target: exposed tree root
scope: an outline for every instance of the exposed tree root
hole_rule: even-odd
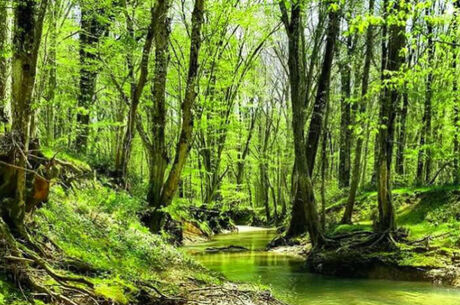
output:
[[[55,301],[70,305],[78,305],[83,304],[77,300],[83,298],[93,300],[96,305],[96,296],[93,290],[94,286],[92,282],[83,277],[65,275],[58,272],[37,252],[37,245],[33,243],[31,237],[23,243],[13,236],[7,224],[0,218],[0,235],[2,246],[2,251],[0,259],[3,268],[14,277],[19,287],[27,287],[37,297],[44,298],[48,301]],[[54,280],[57,284],[43,284],[43,278],[48,277]],[[66,291],[65,295],[61,292]],[[78,293],[79,297],[75,297]]]

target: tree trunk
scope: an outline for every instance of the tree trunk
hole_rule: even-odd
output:
[[[331,9],[328,15],[329,18],[326,41],[326,45],[324,51],[324,57],[320,75],[318,81],[317,92],[311,120],[308,132],[306,146],[307,146],[306,153],[308,160],[308,167],[310,175],[313,175],[315,160],[322,128],[322,124],[326,105],[329,97],[330,82],[333,60],[335,49],[336,40],[339,30],[339,25],[340,21],[339,14]]]
[[[348,187],[350,183],[351,151],[351,143],[352,133],[350,128],[351,120],[351,107],[350,103],[351,87],[351,66],[346,63],[341,63],[341,81],[342,85],[341,110],[340,133],[339,169],[339,174],[338,178],[340,187]],[[352,37],[350,34],[347,39],[346,50],[346,61],[351,61]]]
[[[460,102],[460,98],[458,94],[458,77],[459,76],[455,77],[457,69],[457,60],[458,62],[457,54],[454,49],[452,61],[452,67],[454,72],[453,84],[454,106],[454,124],[455,128],[453,144],[454,144],[453,154],[454,156],[454,164],[453,168],[454,172],[454,184],[460,184],[460,147],[459,143],[460,129],[460,117],[459,112]],[[455,3],[455,8],[456,10],[454,14],[454,33],[457,33],[458,29],[457,19],[460,11],[460,1],[457,0]],[[457,44],[460,40],[458,39],[456,40]]]
[[[172,167],[167,179],[163,187],[160,200],[155,202],[148,202],[153,211],[147,215],[144,219],[152,232],[160,232],[164,218],[164,213],[161,209],[170,204],[178,187],[182,170],[184,166],[192,143],[193,125],[194,124],[193,107],[197,95],[198,75],[198,65],[199,53],[201,45],[201,31],[204,20],[204,4],[205,0],[195,0],[194,9],[192,15],[192,26],[188,76],[184,99],[181,106],[182,112],[182,122],[180,135],[176,148],[176,152]]]
[[[341,221],[342,224],[352,224],[352,216],[356,195],[360,180],[361,162],[362,148],[365,136],[364,134],[365,130],[363,129],[357,137],[357,141],[355,149],[355,156],[353,164],[351,185],[345,211]],[[359,115],[360,120],[363,120],[360,125],[365,126],[364,118],[366,111],[368,100],[367,92],[368,92],[370,68],[372,59],[373,41],[373,26],[369,25],[366,36],[366,50],[362,81]],[[369,0],[369,15],[373,16],[374,10],[374,0]]]
[[[307,142],[305,142],[304,132],[305,120],[305,104],[302,100],[302,91],[299,85],[301,79],[299,49],[301,10],[299,4],[291,4],[291,20],[289,21],[287,10],[283,1],[279,2],[282,15],[282,20],[287,30],[289,41],[289,56],[288,60],[291,91],[292,117],[296,171],[298,181],[290,225],[286,236],[293,236],[302,233],[307,226],[311,241],[314,247],[319,246],[325,242],[316,205],[311,178],[316,153],[322,128],[324,109],[328,99],[331,70],[336,38],[339,28],[339,18],[338,13],[331,9],[329,13],[329,17],[324,59],[318,83],[318,88],[308,135]],[[297,216],[304,211],[305,223],[296,223]],[[298,232],[294,229],[304,229]]]
[[[58,4],[56,1],[52,1],[49,13],[51,21],[50,20],[49,30],[50,40],[49,44],[48,75],[48,88],[46,94],[47,105],[45,107],[46,144],[50,145],[54,139],[55,131],[55,99],[57,83],[57,65],[56,61],[57,37],[57,16]]]
[[[422,184],[429,181],[431,166],[431,154],[429,146],[431,143],[432,130],[431,126],[432,116],[432,92],[433,70],[431,64],[434,53],[433,30],[433,26],[429,20],[427,20],[427,34],[428,40],[427,69],[429,70],[426,81],[425,101],[424,108],[424,114],[422,120],[422,128],[418,158],[417,173],[416,179],[418,184]],[[427,16],[431,10],[427,8]]]
[[[162,98],[162,87],[165,83],[167,66],[167,44],[169,40],[169,20],[167,17],[169,6],[169,0],[161,0],[157,2],[155,7],[151,9],[151,18],[144,44],[142,54],[140,65],[140,73],[137,82],[133,80],[135,76],[134,67],[132,62],[132,58],[128,55],[128,64],[132,80],[127,123],[126,131],[123,138],[122,153],[116,170],[119,180],[127,187],[127,183],[128,167],[131,155],[132,147],[132,141],[135,135],[137,125],[137,111],[148,76],[148,67],[153,41],[157,43],[156,53],[155,76],[152,93],[155,95],[157,108],[151,110],[155,118],[161,115],[161,107],[164,107],[164,92]],[[156,143],[149,141],[143,141],[149,152],[149,161],[154,162],[152,165],[159,163],[156,153],[162,154],[163,150],[155,151],[153,147]],[[128,31],[133,35],[132,22],[128,17],[127,24]],[[152,173],[148,176],[151,178],[158,176]],[[161,142],[161,138],[155,138],[153,140]],[[150,186],[152,181],[148,181]]]
[[[78,151],[82,152],[86,151],[89,132],[90,109],[94,102],[95,98],[96,81],[97,75],[97,70],[94,66],[97,56],[94,49],[96,49],[104,28],[100,21],[99,12],[85,4],[81,5],[81,28],[79,33],[80,45],[80,89],[78,97],[78,105],[79,109],[77,115],[78,132],[75,141],[75,146]]]
[[[291,14],[291,21],[289,21],[286,8],[281,0],[280,7],[283,15],[282,19],[287,31],[289,39],[289,57],[288,61],[290,76],[292,112],[293,116],[292,123],[293,127],[296,173],[298,181],[292,212],[292,216],[287,233],[288,238],[304,233],[307,227],[313,246],[320,246],[324,240],[316,205],[311,177],[314,167],[314,163],[322,128],[324,112],[328,97],[331,71],[336,39],[339,29],[339,14],[331,9],[328,14],[329,18],[323,62],[318,82],[317,92],[308,134],[306,142],[304,137],[305,115],[305,104],[302,100],[302,91],[299,85],[301,77],[299,53],[300,21],[300,6],[292,3]]]
[[[36,0],[21,0],[16,3],[13,40],[12,101],[12,131],[14,139],[19,146],[14,149],[21,150],[16,155],[15,166],[17,166],[16,173],[16,198],[7,208],[15,230],[22,235],[27,234],[24,227],[26,179],[26,173],[25,169],[28,163],[27,156],[28,154],[31,111],[33,90],[35,82],[37,61],[41,38],[44,18],[48,1],[42,0],[38,9]]]
[[[155,31],[155,63],[154,78],[152,90],[153,105],[152,110],[152,117],[153,121],[151,133],[152,135],[152,144],[149,150],[149,156],[150,160],[149,167],[149,188],[147,198],[149,203],[161,201],[161,193],[168,161],[167,149],[165,144],[166,112],[166,83],[169,54],[169,48],[170,20],[167,16],[170,5],[170,0],[158,1],[156,11],[158,25]]]
[[[378,144],[379,152],[377,160],[377,180],[379,217],[377,229],[381,232],[385,232],[392,231],[396,229],[394,206],[393,208],[391,189],[391,168],[392,154],[394,135],[394,123],[396,111],[396,103],[399,94],[396,86],[385,86],[382,91],[380,110],[380,127],[378,137]],[[401,54],[405,41],[405,25],[393,24],[389,25],[388,50],[388,60],[382,59],[382,61],[386,61],[387,67],[382,66],[391,73],[399,70],[404,59]],[[401,9],[398,2],[393,3],[392,11],[397,15]],[[383,81],[391,80],[391,74],[383,72]],[[385,0],[383,8],[387,8],[388,0]],[[388,21],[387,15],[384,20]]]
[[[324,232],[326,225],[326,195],[325,193],[326,189],[326,174],[328,166],[327,145],[328,138],[329,134],[328,127],[329,116],[330,106],[328,101],[326,108],[322,138],[321,155],[321,191],[320,189],[321,197],[321,227]]]
[[[406,86],[406,90],[403,94],[402,106],[400,112],[400,118],[399,131],[397,143],[396,161],[395,168],[396,172],[400,175],[404,175],[405,171],[405,163],[404,165],[405,160],[404,155],[406,139],[406,119],[408,112],[409,99],[407,90]]]
[[[8,15],[6,2],[0,5],[0,50],[3,50],[0,54],[0,124],[8,123],[8,118],[5,110],[6,102],[6,96],[8,81],[8,59],[6,54],[7,47],[10,43],[8,37]]]

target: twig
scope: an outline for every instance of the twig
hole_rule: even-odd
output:
[[[50,182],[49,180],[45,178],[37,172],[33,170],[14,165],[15,164],[8,163],[0,160],[0,164],[2,164],[6,166],[22,170],[35,174],[38,177],[46,181],[46,182]]]

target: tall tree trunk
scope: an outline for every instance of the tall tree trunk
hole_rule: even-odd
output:
[[[12,85],[12,130],[13,136],[21,151],[16,154],[15,166],[17,166],[16,174],[17,178],[16,183],[16,197],[14,202],[8,208],[10,217],[17,231],[21,234],[27,234],[24,227],[26,178],[26,169],[28,162],[27,157],[28,153],[31,112],[33,90],[35,82],[38,53],[42,34],[43,22],[48,2],[48,0],[42,0],[38,8],[36,0],[23,0],[17,1],[14,12],[15,16],[13,40]]]
[[[321,187],[320,191],[321,195],[321,226],[323,231],[325,230],[326,224],[326,185],[326,174],[328,166],[327,144],[329,133],[328,126],[330,106],[328,101],[326,108],[322,138],[321,155]]]
[[[428,74],[426,80],[425,102],[424,107],[424,112],[422,120],[422,130],[420,138],[416,180],[418,184],[421,184],[429,181],[431,165],[431,150],[428,146],[431,144],[432,130],[431,126],[432,116],[432,92],[433,70],[431,66],[432,59],[434,55],[433,28],[431,21],[427,20],[427,28],[428,44],[427,64]],[[427,9],[425,14],[428,16],[431,10]]]
[[[49,31],[50,39],[49,45],[48,74],[48,87],[46,92],[46,96],[47,104],[45,110],[46,141],[49,146],[54,139],[55,131],[55,104],[54,106],[56,92],[57,82],[57,62],[56,64],[57,56],[56,52],[57,46],[57,18],[58,4],[57,0],[51,1],[49,13],[50,19]]]
[[[80,78],[79,82],[80,90],[78,96],[78,105],[79,109],[77,115],[78,132],[75,141],[75,146],[78,151],[82,152],[86,152],[89,133],[90,111],[92,105],[94,104],[96,88],[96,80],[98,73],[95,64],[97,56],[95,50],[102,34],[105,28],[101,21],[102,17],[97,15],[102,11],[95,9],[88,4],[83,3],[80,8],[81,12],[81,26],[79,34],[80,44],[80,48],[79,52],[80,58]]]
[[[322,128],[322,124],[326,105],[329,97],[330,83],[333,59],[335,51],[335,45],[339,30],[340,18],[338,12],[333,11],[330,7],[329,10],[328,19],[329,17],[326,40],[326,45],[324,51],[324,57],[320,75],[319,75],[316,98],[313,107],[313,111],[308,132],[306,144],[307,148],[306,153],[308,160],[308,167],[310,175],[312,175],[314,171],[315,160]]]
[[[169,6],[169,0],[159,0],[151,10],[150,21],[142,52],[138,82],[134,81],[135,73],[132,58],[128,55],[128,64],[132,80],[129,104],[127,127],[123,138],[122,151],[119,162],[116,166],[117,174],[123,184],[127,187],[127,183],[128,167],[131,155],[132,147],[132,141],[135,135],[138,117],[137,111],[148,76],[148,66],[152,47],[154,39],[157,44],[156,52],[157,56],[155,66],[155,77],[152,92],[155,96],[157,108],[160,110],[153,109],[152,112],[155,117],[161,114],[161,107],[164,107],[164,90],[162,87],[166,80],[167,60],[167,44],[169,40],[169,20],[167,17]],[[152,141],[143,141],[149,153],[149,161],[152,166],[158,163],[154,150]],[[134,35],[132,20],[127,16],[127,27],[129,32]],[[149,178],[157,177],[155,173],[150,173]],[[161,139],[154,138],[155,141],[161,141]],[[152,182],[150,178],[148,182]]]
[[[302,91],[299,85],[301,72],[299,71],[300,63],[299,55],[300,19],[300,9],[299,4],[292,4],[291,11],[291,21],[289,21],[285,4],[281,0],[280,7],[282,11],[283,19],[289,38],[289,77],[291,88],[291,97],[293,120],[293,127],[296,173],[298,181],[292,212],[292,216],[286,236],[290,237],[304,233],[307,227],[313,246],[319,246],[325,241],[321,228],[320,220],[318,215],[311,177],[314,167],[314,163],[322,128],[324,112],[329,93],[331,71],[336,39],[339,29],[339,13],[330,8],[328,15],[328,24],[323,62],[318,82],[317,92],[306,142],[304,137],[305,115],[305,104],[302,100]]]
[[[149,186],[147,198],[148,202],[159,202],[160,198],[166,170],[168,162],[167,148],[165,143],[166,113],[166,85],[169,51],[170,20],[167,16],[170,4],[169,0],[164,1],[158,1],[156,14],[159,26],[155,29],[155,63],[154,78],[152,90],[153,105],[152,112],[153,123],[151,128],[152,140],[152,145],[148,151],[149,157]]]
[[[243,145],[244,146],[239,146],[240,148],[238,152],[237,171],[236,176],[237,190],[241,190],[243,184],[244,170],[246,159],[249,153],[249,148],[253,134],[254,128],[258,113],[258,109],[256,107],[256,110],[251,113],[251,120],[249,126],[248,134],[246,140]]]
[[[349,194],[344,214],[340,223],[347,224],[351,224],[352,220],[352,216],[356,195],[360,180],[361,162],[362,148],[365,137],[365,131],[363,127],[361,134],[357,135],[357,140],[355,150],[355,156],[353,164],[351,185]],[[369,25],[366,35],[366,50],[361,89],[361,96],[359,114],[359,118],[364,121],[364,117],[366,113],[367,104],[369,99],[367,95],[368,91],[370,69],[372,57],[373,45],[373,37],[374,33],[372,25]],[[374,4],[375,0],[369,0],[369,15],[372,16],[374,12]],[[361,122],[360,126],[365,126],[365,122]]]
[[[0,60],[0,124],[7,123],[8,121],[7,115],[5,111],[6,102],[6,98],[8,79],[8,60],[6,52],[7,48],[9,44],[8,33],[8,16],[7,5],[5,1],[4,3],[0,4]]]
[[[407,90],[407,86],[403,94],[399,120],[400,124],[399,125],[399,131],[398,135],[397,146],[395,170],[399,175],[404,175],[405,171],[405,160],[404,155],[406,140],[406,118],[408,114],[409,98]]]
[[[454,124],[455,128],[454,137],[454,148],[453,152],[454,158],[454,184],[460,184],[460,146],[459,142],[460,130],[460,117],[459,112],[460,102],[460,98],[458,94],[458,82],[457,63],[458,59],[456,51],[456,47],[454,47],[453,57],[452,62],[452,66],[454,75],[453,84],[454,106]],[[460,1],[458,0],[455,3],[455,8],[456,10],[454,14],[455,22],[454,27],[454,33],[458,33],[458,28],[457,19],[460,13]],[[457,43],[460,41],[458,38]],[[457,77],[454,76],[457,75]]]
[[[352,132],[350,128],[351,120],[351,106],[350,102],[351,88],[351,67],[348,63],[351,59],[352,41],[352,37],[350,34],[347,39],[346,50],[346,63],[342,63],[340,68],[342,92],[341,103],[340,139],[339,162],[339,174],[338,178],[340,187],[348,187],[350,183],[351,153],[351,144]]]
[[[385,86],[382,92],[380,110],[380,127],[378,137],[378,144],[379,152],[377,160],[377,180],[379,217],[378,224],[378,231],[383,232],[393,231],[396,228],[394,206],[393,208],[391,189],[391,166],[393,145],[394,133],[394,123],[396,111],[396,102],[398,99],[398,89],[394,86]],[[394,22],[389,26],[388,49],[388,60],[381,59],[386,62],[388,66],[384,68],[391,73],[399,70],[404,59],[401,53],[405,43],[405,26]],[[400,3],[396,1],[392,5],[391,11],[397,16],[401,9]],[[391,74],[383,72],[383,81],[391,80]],[[386,9],[388,5],[388,0],[385,0],[383,8]],[[388,21],[387,15],[385,16],[386,23]],[[384,27],[388,27],[385,23]]]
[[[180,136],[176,148],[176,152],[172,167],[167,179],[163,186],[160,200],[155,202],[149,202],[149,206],[153,209],[144,219],[152,232],[160,232],[164,218],[164,213],[161,209],[170,204],[177,189],[179,184],[181,173],[187,159],[188,154],[191,147],[194,121],[193,110],[194,103],[197,95],[198,75],[198,67],[199,53],[201,45],[201,35],[202,25],[204,21],[204,6],[205,0],[195,0],[194,8],[192,14],[192,22],[191,39],[189,65],[187,82],[184,99],[181,106],[182,110],[182,120]]]
[[[306,226],[313,246],[321,246],[325,241],[318,215],[311,177],[313,170],[314,161],[317,150],[322,127],[325,106],[328,98],[332,63],[336,39],[339,28],[339,14],[331,8],[329,12],[329,16],[324,59],[318,83],[317,93],[307,139],[305,143],[304,131],[305,121],[305,104],[302,100],[302,91],[299,85],[301,78],[299,69],[300,65],[299,52],[299,47],[301,11],[299,4],[291,4],[291,20],[289,21],[287,10],[283,1],[279,2],[282,15],[282,20],[286,28],[289,40],[289,56],[288,63],[290,75],[289,76],[291,91],[292,115],[296,172],[298,180],[297,191],[295,196],[291,220],[288,231],[286,236],[293,236],[304,232]],[[304,212],[304,223],[296,223],[297,219],[302,218],[297,215]]]

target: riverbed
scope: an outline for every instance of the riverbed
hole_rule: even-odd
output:
[[[230,280],[262,285],[270,288],[278,298],[292,305],[412,305],[460,305],[460,289],[436,287],[428,283],[357,279],[348,279],[324,276],[306,272],[303,258],[296,256],[265,251],[264,248],[275,235],[274,230],[264,229],[253,230],[247,227],[242,227],[239,233],[232,233],[216,235],[212,240],[191,246],[186,247],[186,251],[192,254],[194,258],[211,270],[222,273]],[[247,247],[251,251],[236,253],[206,253],[205,249],[209,247],[221,247],[230,245]]]

